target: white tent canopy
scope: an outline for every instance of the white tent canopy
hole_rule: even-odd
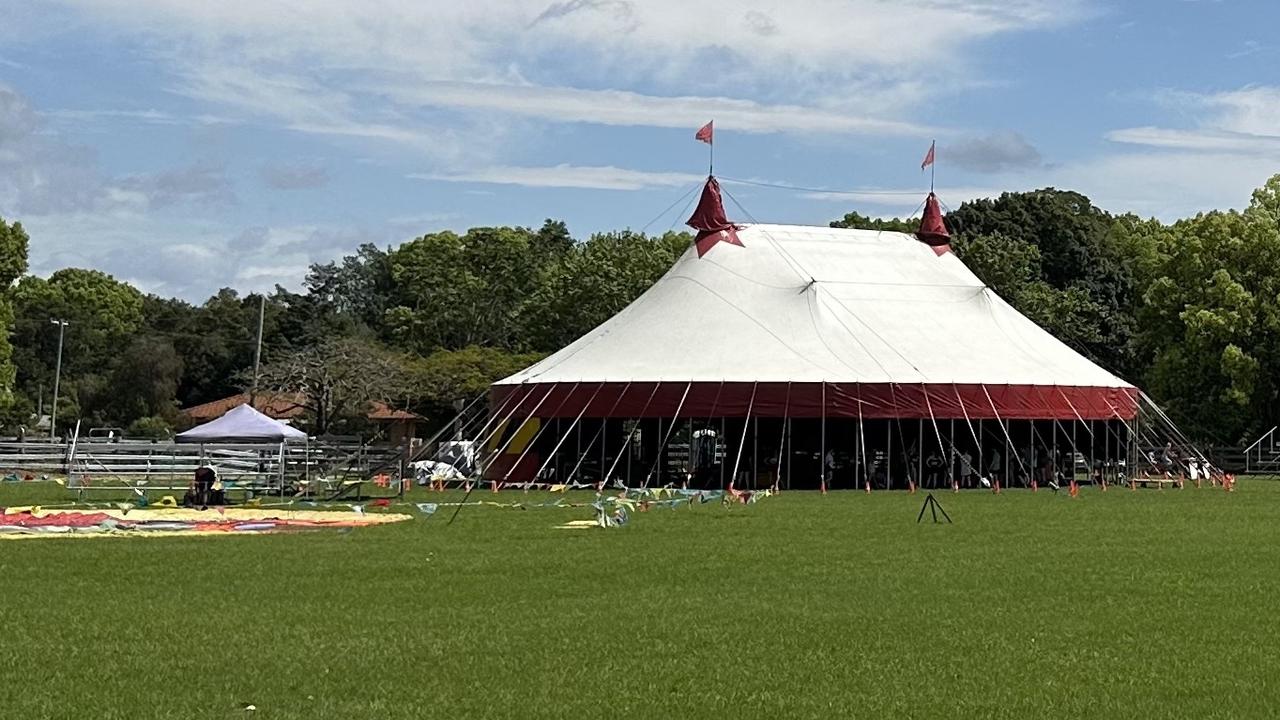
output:
[[[176,435],[177,441],[206,443],[219,442],[269,442],[273,443],[303,441],[307,439],[306,433],[277,420],[270,418],[246,403],[232,409],[219,418]]]
[[[742,414],[750,402],[756,414],[920,416],[1109,419],[1133,416],[1138,391],[1058,340],[994,294],[953,252],[940,254],[908,233],[759,224],[738,229],[741,246],[717,243],[701,257],[692,246],[656,284],[624,310],[568,346],[494,386],[493,402],[524,396],[523,410],[539,416],[574,415],[587,406],[587,416]]]

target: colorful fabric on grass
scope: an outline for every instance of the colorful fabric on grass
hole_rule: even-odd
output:
[[[260,534],[353,528],[409,520],[412,516],[392,513],[360,514],[346,512],[237,508],[203,510],[181,509],[140,509],[127,506],[107,509],[43,509],[39,507],[6,508],[0,518],[0,540],[40,537],[102,537]]]

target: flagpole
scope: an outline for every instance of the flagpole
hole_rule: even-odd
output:
[[[930,193],[934,193],[934,188],[936,169],[936,145],[936,140],[931,142],[931,148],[930,153],[934,156],[934,161],[930,163],[931,178],[930,185]]]
[[[709,169],[708,173],[709,177],[713,175],[714,159],[714,131],[709,142]],[[713,127],[713,120],[712,125]]]

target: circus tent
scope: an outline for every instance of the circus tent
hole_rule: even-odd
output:
[[[907,420],[916,430],[897,431],[899,444],[913,443],[918,454],[926,437],[936,435],[944,452],[957,453],[955,442],[943,439],[938,423],[966,422],[980,463],[984,437],[1005,438],[1005,464],[1018,443],[1010,434],[1010,421],[1031,421],[1028,444],[1048,447],[1078,426],[1092,437],[1101,426],[1119,441],[1119,430],[1137,416],[1139,391],[1091,361],[1018,312],[981,281],[953,252],[936,198],[929,194],[919,234],[790,225],[730,223],[725,217],[716,178],[709,178],[690,224],[699,232],[696,240],[666,274],[627,308],[563,349],[491,387],[491,413],[512,420],[537,419],[542,428],[588,427],[597,422],[605,445],[609,444],[608,420],[657,421],[658,437],[671,441],[674,430],[687,420],[686,441],[692,443],[693,425],[720,419],[722,435],[741,454],[750,422],[753,439],[761,420],[821,422],[808,433],[822,438],[811,453],[826,455],[830,422],[855,421],[852,455],[863,454],[861,473],[869,472],[864,423]],[[515,458],[495,463],[505,476],[524,475],[547,464],[540,459],[515,471]],[[546,441],[531,444],[535,459],[564,448]],[[902,459],[900,473],[922,473],[919,457]],[[882,422],[876,434],[889,449],[895,430]],[[890,449],[880,462],[890,466],[896,456]],[[788,423],[778,436],[794,436]],[[724,424],[734,418],[741,432]]]

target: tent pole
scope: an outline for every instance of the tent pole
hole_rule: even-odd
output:
[[[781,426],[778,447],[778,455],[775,468],[773,488],[776,490],[781,488],[781,479],[783,467],[782,462],[784,449],[788,438],[789,414],[789,404],[791,389],[791,382],[789,381],[787,385],[787,393],[784,405],[784,413]],[[788,490],[789,488],[789,467],[788,469]]]
[[[885,469],[886,485],[886,489],[891,486],[891,478],[893,470],[892,466],[893,462],[892,443],[893,428],[892,421],[886,419],[885,427],[886,429],[886,464]],[[895,402],[895,414],[899,411]]]
[[[541,423],[538,429],[522,451],[513,465],[504,474],[502,482],[505,483],[520,465],[529,452],[536,446],[537,442],[551,423]],[[556,407],[552,414],[556,417],[557,431],[559,428],[559,413],[576,392],[581,382],[575,382],[568,392]],[[536,482],[536,476],[528,482]],[[529,418],[534,417],[531,413]]]
[[[865,438],[863,411],[863,404],[861,394],[861,387],[859,384],[857,401],[858,405],[858,437],[856,442],[861,448],[861,453],[863,465],[862,470],[862,481],[866,482],[870,480],[869,470],[872,459],[868,457]]]
[[[609,477],[624,454],[630,453],[629,449],[633,435],[638,427],[638,423],[631,428],[627,435],[622,448],[607,472],[602,475],[601,483],[607,483]],[[654,388],[641,411],[641,417],[645,414],[653,398],[661,385],[659,381]]]
[[[1005,451],[1003,477],[1002,478],[1005,484],[1011,486],[1010,477],[1009,455],[1011,451],[1008,424],[1008,420],[1001,420],[997,415],[997,421],[1002,428],[1005,439]]]
[[[735,462],[732,475],[730,479],[730,487],[736,480],[743,447],[745,444],[745,439],[751,416],[754,404],[754,400],[756,393],[757,384],[753,382],[753,391],[749,403],[746,416],[744,416],[744,425],[738,446],[736,450]]]
[[[658,418],[659,426],[659,434],[662,438],[661,443],[658,448],[657,457],[654,465],[644,479],[644,487],[647,488],[649,484],[649,480],[656,470],[658,474],[659,483],[661,483],[662,475],[664,469],[663,460],[663,454],[669,442],[672,433],[678,421],[678,417],[684,405],[691,388],[692,381],[689,382],[673,417],[670,425],[665,436],[662,436],[661,429],[661,417]]]
[[[787,439],[787,489],[791,489],[791,456],[795,456],[795,447],[791,445],[791,420],[789,417],[786,421]]]
[[[688,431],[687,435],[688,439],[687,445],[685,469],[685,486],[692,478],[694,463],[693,449],[694,431],[693,417],[691,413],[688,419],[687,425]]]
[[[601,382],[591,397],[584,405],[582,409],[574,419],[568,431],[563,434],[548,456],[534,476],[534,481],[538,478],[556,456],[562,445],[571,433],[578,427],[578,441],[580,446],[581,438],[580,427],[579,422],[593,402],[606,383]],[[561,422],[557,417],[557,426]]]
[[[548,386],[547,392],[544,395],[534,407],[521,421],[514,432],[510,436],[493,455],[484,466],[478,478],[482,481],[495,461],[504,453],[519,434],[519,430],[531,418],[535,417],[535,415],[547,398],[551,395],[557,385],[553,383]],[[523,403],[522,400],[512,411],[505,421],[501,423],[495,428],[494,433],[499,432],[506,424]],[[533,444],[531,440],[530,446]],[[509,477],[510,471],[507,474]]]
[[[750,488],[754,490],[757,486],[759,481],[758,464],[759,440],[759,425],[758,416],[752,419],[753,450]]]
[[[490,419],[482,430],[488,428],[491,422],[492,426],[487,433],[482,433],[481,439],[477,443],[477,453],[486,452],[485,448],[491,440],[495,440],[495,436],[500,437],[507,424],[517,411],[532,394],[535,386],[530,385],[527,394],[509,408],[507,413],[502,419],[495,423],[492,422],[497,416]],[[475,466],[485,472],[492,461],[481,466],[481,462],[477,461]],[[542,399],[549,395],[554,385],[550,386]],[[541,401],[537,404],[540,406]]]
[[[924,436],[923,427],[923,419],[922,417],[918,419],[917,462],[917,474],[916,483],[918,488],[923,488],[923,440]]]
[[[717,449],[719,444],[724,438],[727,432],[727,419],[722,415],[721,422],[721,430],[720,435],[717,439]],[[726,485],[725,480],[725,471],[724,462],[720,462],[720,468],[721,490],[725,489]]]
[[[953,487],[957,486],[959,481],[956,472],[956,464],[958,461],[957,453],[954,444],[954,428],[955,422],[954,418],[949,418],[949,433],[948,440],[950,447],[950,459],[948,464],[949,474]]]
[[[819,460],[820,470],[820,479],[821,487],[825,487],[827,482],[826,451],[826,384],[824,379],[821,388],[821,409],[820,416],[821,420],[820,437],[820,456]]]

